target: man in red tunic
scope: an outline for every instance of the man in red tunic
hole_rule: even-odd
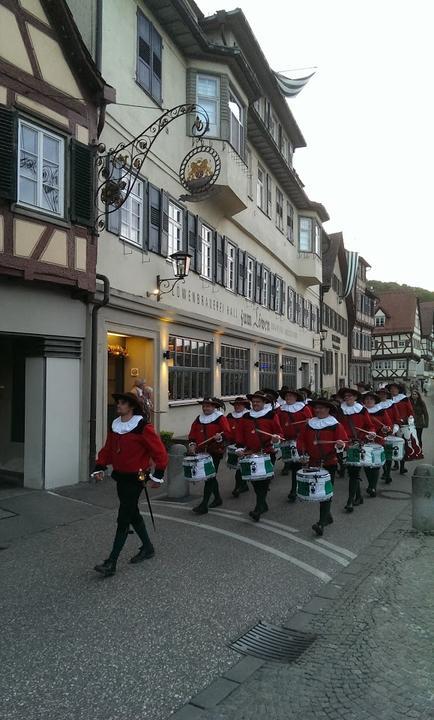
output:
[[[400,475],[406,474],[409,471],[405,467],[405,460],[414,460],[419,458],[423,454],[418,442],[417,435],[414,424],[414,413],[410,398],[406,394],[406,389],[404,384],[397,382],[392,382],[387,387],[391,394],[395,415],[395,419],[399,426],[398,435],[405,438],[406,455],[404,459],[400,461]]]
[[[135,564],[154,556],[154,548],[147,533],[144,521],[138,507],[138,501],[148,475],[155,482],[163,482],[164,472],[168,462],[167,451],[152,425],[143,416],[143,407],[139,399],[132,393],[113,394],[117,407],[118,416],[113,422],[104,446],[99,452],[93,476],[98,480],[102,480],[107,466],[112,465],[112,478],[116,481],[118,497],[120,502],[117,523],[117,528],[111,553],[103,563],[95,566],[96,571],[107,577],[115,574],[117,561],[128,535],[129,525],[133,527],[142,542],[142,548],[129,562]],[[141,477],[144,473],[144,483]]]
[[[360,402],[361,397],[357,390],[350,388],[343,388],[336,394],[341,401],[339,416],[339,420],[343,425],[350,440],[354,443],[363,444],[367,442],[372,442],[375,438],[375,428],[366,409]],[[360,467],[352,465],[348,465],[349,483],[349,492],[345,510],[349,513],[353,512],[354,507],[363,504],[363,500],[360,488]]]
[[[290,441],[295,441],[306,423],[308,419],[312,417],[312,412],[309,406],[304,402],[304,397],[298,390],[282,388],[281,393],[284,402],[280,405],[279,412],[279,419],[285,440]],[[288,500],[292,503],[296,501],[296,475],[301,466],[300,462],[286,461],[281,475],[287,475],[291,470],[292,478],[291,491],[288,496]]]
[[[270,455],[271,462],[275,465],[276,453],[273,444],[279,442],[282,432],[277,413],[273,408],[274,398],[260,391],[247,396],[251,403],[252,409],[244,415],[237,427],[237,445],[240,449],[240,454],[248,455],[265,453]],[[266,502],[266,495],[268,491],[270,482],[268,478],[252,481],[252,483],[256,496],[256,504],[254,510],[249,513],[254,521],[258,522],[262,513],[268,512],[268,506]]]
[[[236,441],[236,435],[237,427],[243,416],[249,412],[250,408],[250,401],[244,397],[238,397],[231,403],[233,406],[233,410],[227,414],[227,418],[230,428],[231,435],[230,436],[230,442],[235,445]],[[242,479],[241,472],[239,468],[235,471],[235,487],[232,493],[233,497],[238,498],[241,493],[248,492],[248,486],[246,481]]]
[[[347,440],[347,435],[344,428],[330,412],[335,410],[335,405],[327,399],[321,398],[311,401],[310,406],[314,414],[313,418],[309,419],[302,429],[297,439],[297,447],[300,454],[309,456],[309,464],[314,467],[322,467],[329,472],[333,485],[338,463],[336,448],[344,448]],[[320,503],[320,520],[311,527],[318,536],[323,536],[324,527],[334,522],[330,512],[331,499]]]
[[[189,452],[209,453],[212,457],[217,475],[219,466],[225,450],[225,441],[230,441],[231,433],[228,421],[223,412],[224,404],[218,398],[212,397],[201,400],[202,412],[193,422],[189,434]],[[192,510],[197,514],[206,514],[208,510],[208,503],[212,493],[215,497],[209,507],[214,508],[222,505],[217,476],[205,481],[202,502]]]
[[[393,427],[393,422],[389,413],[383,406],[380,400],[380,396],[373,391],[366,391],[363,395],[362,399],[365,407],[369,414],[377,435],[375,442],[384,446],[384,438],[392,433]],[[365,467],[365,471],[368,481],[368,487],[367,492],[368,496],[372,498],[376,497],[376,491],[380,472],[380,468],[370,467]],[[386,461],[384,467],[384,473],[383,477],[387,484],[391,482],[390,471],[391,465],[391,461]]]

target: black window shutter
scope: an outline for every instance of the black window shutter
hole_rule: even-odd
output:
[[[287,288],[285,280],[281,280],[281,305],[279,309],[280,314],[284,316],[285,316],[286,312],[286,300]]]
[[[160,190],[150,183],[148,185],[148,236],[149,250],[158,254],[160,246],[160,235],[161,217],[160,213],[161,205],[161,195]]]
[[[161,190],[161,195],[160,208],[161,214],[160,229],[160,237],[159,250],[160,254],[164,257],[168,257],[168,236],[169,214],[169,208],[168,210],[169,201],[167,193],[163,190]]]
[[[196,247],[195,266],[196,272],[200,274],[202,271],[202,221],[200,217],[196,215]],[[211,247],[211,269],[213,261],[212,258],[213,256]]]
[[[114,209],[114,205],[106,205],[106,227],[109,232],[113,233],[118,236],[120,235],[121,225],[120,226],[121,218],[121,209]],[[120,179],[121,173],[120,167],[116,166],[113,168],[110,167],[109,163],[106,165],[107,171],[111,175],[111,179],[115,180],[115,181]]]
[[[162,38],[152,25],[152,96],[157,102],[161,103],[162,99]]]
[[[70,179],[71,197],[70,206],[71,222],[90,227],[94,227],[94,164],[95,150],[88,145],[81,143],[74,139],[71,139],[70,148]]]
[[[245,296],[246,272],[246,252],[238,249],[238,294]]]
[[[215,233],[215,253],[214,274],[214,278],[216,283],[222,285],[223,272],[224,258],[223,254],[224,248],[224,238],[219,233]]]
[[[275,305],[276,295],[276,277],[273,273],[269,273],[269,308],[274,311],[276,309]]]
[[[257,304],[261,304],[262,298],[262,264],[256,261],[256,266],[255,275],[256,279],[255,286],[255,300]]]
[[[191,256],[191,270],[197,271],[196,259],[197,241],[196,229],[197,221],[196,216],[188,211],[186,211],[184,215],[184,246],[186,250]]]
[[[16,200],[17,188],[17,116],[14,110],[4,107],[0,107],[0,197],[13,202]]]
[[[223,259],[222,272],[222,278],[221,283],[223,287],[226,287],[227,283],[227,253],[228,241],[226,237],[222,235],[222,255]]]

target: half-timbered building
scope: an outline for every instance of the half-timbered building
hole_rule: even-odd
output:
[[[348,267],[342,233],[334,233],[324,237],[322,258],[323,268],[323,282],[321,292],[321,330],[320,337],[323,354],[322,363],[322,389],[329,395],[336,392],[339,388],[348,385],[348,321],[347,306],[344,295],[348,277]]]
[[[0,0],[0,398],[2,406],[2,431],[0,435],[0,480],[23,483],[28,487],[45,488],[77,482],[80,476],[82,437],[87,431],[88,415],[86,398],[82,392],[84,372],[84,341],[87,331],[90,300],[95,289],[97,239],[94,233],[93,145],[102,126],[105,105],[114,98],[114,91],[106,85],[81,39],[67,5],[63,0]]]
[[[370,384],[372,378],[371,356],[372,340],[372,333],[374,326],[375,296],[369,288],[367,277],[367,270],[371,267],[363,257],[359,256],[358,263],[356,281],[347,299],[347,306],[349,321],[349,382],[354,386],[359,382]]]
[[[376,305],[375,314],[375,325],[373,333],[373,348],[372,352],[373,366],[373,379],[376,386],[381,385],[396,379],[406,382],[416,379],[418,372],[418,366],[422,356],[421,335],[421,328],[419,302],[414,294],[406,292],[387,292],[379,295]]]

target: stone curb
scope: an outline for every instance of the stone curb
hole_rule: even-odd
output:
[[[332,609],[336,601],[345,591],[354,590],[373,572],[374,568],[390,554],[400,541],[401,534],[409,525],[411,518],[411,510],[406,508],[363,552],[363,556],[356,558],[316,594],[310,600],[302,609],[294,614],[289,620],[282,622],[282,627],[304,632],[314,631],[312,624],[316,617]],[[171,715],[170,720],[206,720],[210,717],[207,711],[215,708],[234,692],[259,669],[267,663],[252,656],[246,656],[238,662],[196,695],[185,705]]]

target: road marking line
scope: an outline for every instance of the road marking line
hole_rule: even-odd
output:
[[[96,505],[93,503],[89,503],[89,502],[63,495],[50,491],[47,490],[46,493],[57,497],[75,502],[80,504],[84,504],[88,506],[99,508],[104,509],[102,510],[107,510],[108,508]]]
[[[321,544],[344,555],[354,560],[357,556],[357,554],[340,546],[338,546],[328,541],[322,539],[318,539],[316,542]]]
[[[280,535],[312,549],[321,554],[326,556],[345,567],[349,565],[349,561],[325,548],[319,546],[317,542],[308,541],[295,536],[290,532],[293,528],[271,521],[265,520],[255,524],[250,520],[244,517],[234,516],[222,510],[209,510],[208,514],[217,517],[218,516],[237,521],[259,529]],[[182,506],[183,510],[191,510],[190,506]]]
[[[230,510],[225,508],[221,509],[216,509],[212,508],[208,510],[209,513],[214,515],[223,514],[233,515],[237,517],[241,516],[245,517],[246,513],[238,511]],[[286,525],[272,521],[266,520],[262,522],[287,530],[287,531],[291,532],[299,532],[299,529]],[[160,501],[155,501],[158,503],[163,505],[167,505],[176,507],[180,507],[180,503],[175,503]],[[187,504],[182,504],[181,507],[185,510],[192,510],[193,505]]]
[[[204,524],[175,517],[158,514],[154,514],[154,517],[200,528],[201,529],[227,536],[249,545],[256,547],[264,551],[274,555],[286,561],[315,576],[326,583],[331,581],[331,576],[324,572],[294,557],[272,547],[223,529]],[[149,512],[143,513],[143,515],[149,516]]]

